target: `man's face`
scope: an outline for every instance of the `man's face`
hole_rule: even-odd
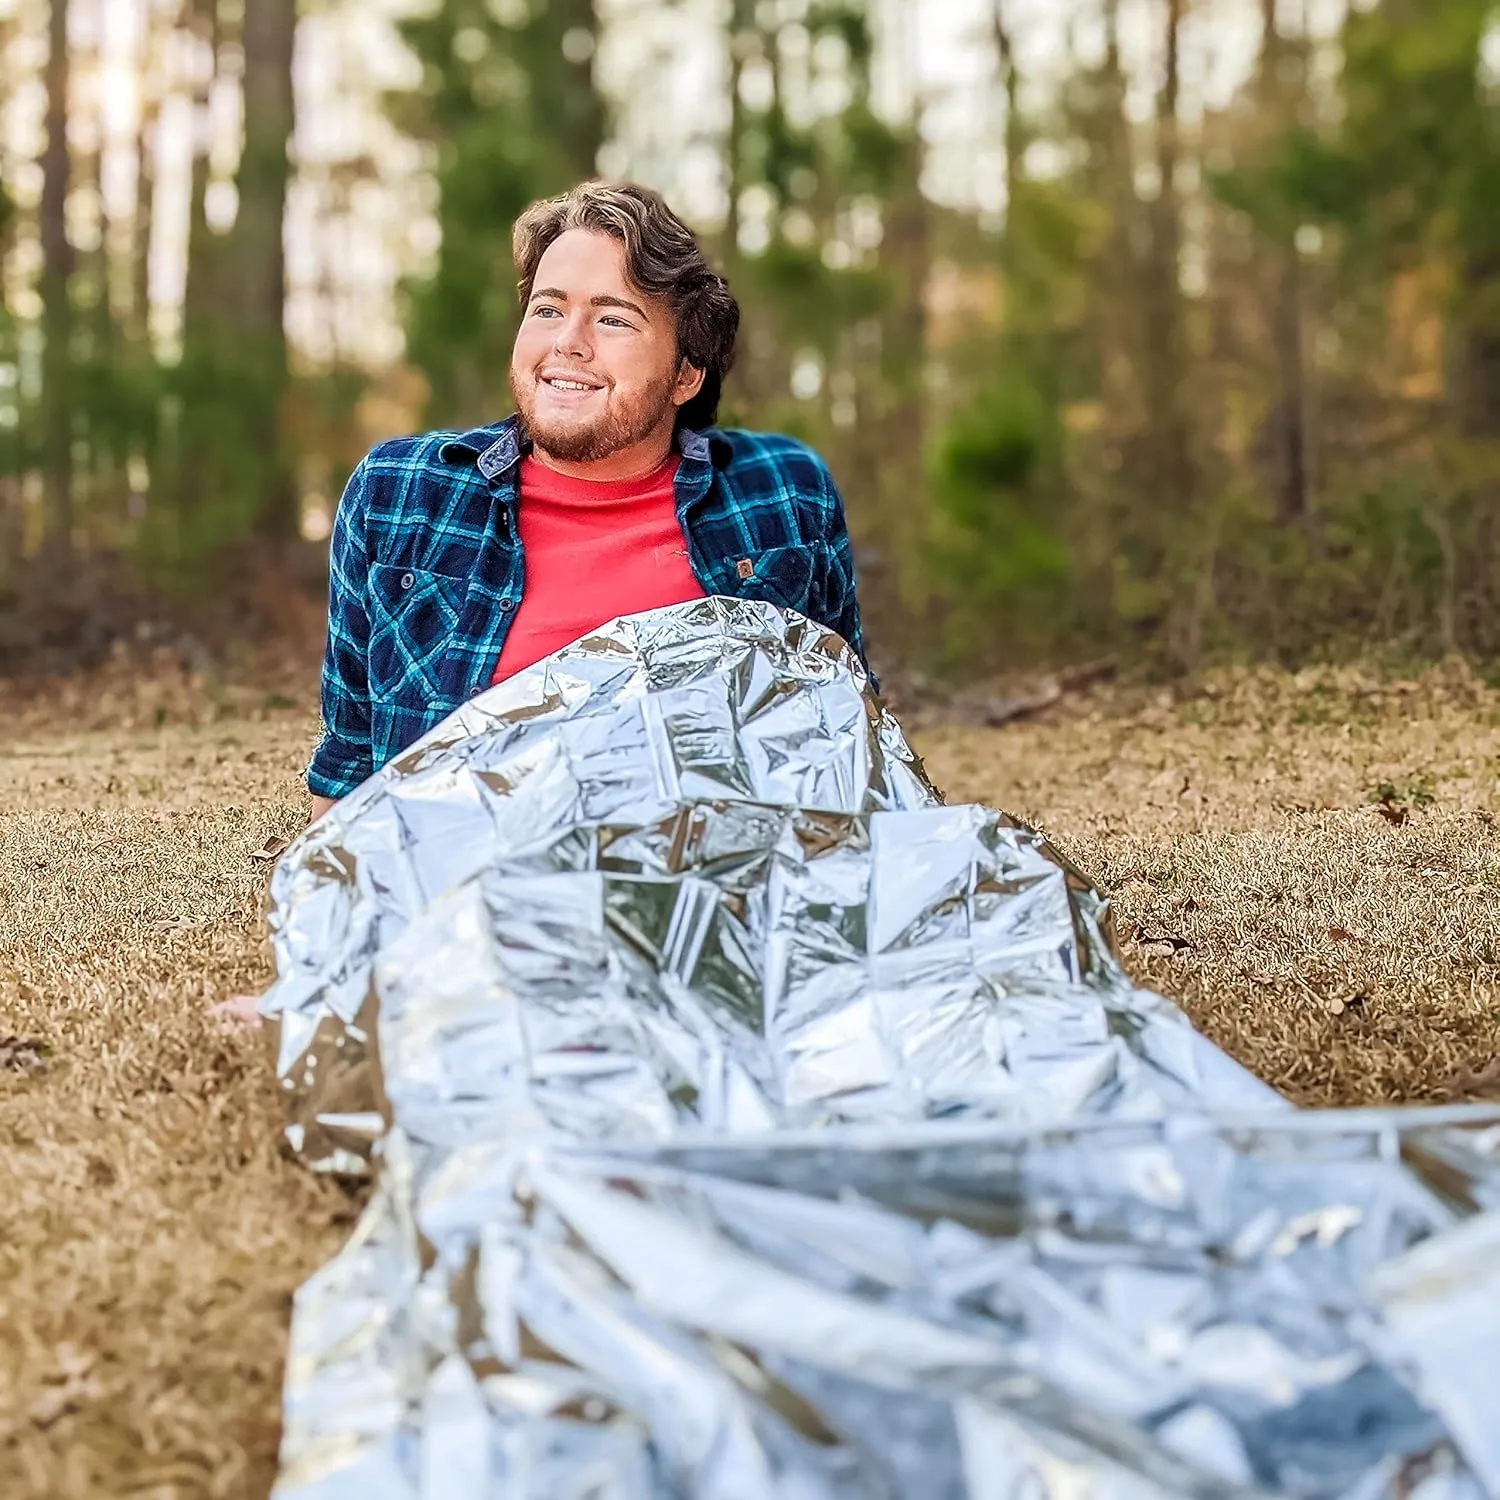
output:
[[[677,407],[690,398],[702,383],[702,373],[678,360],[671,311],[662,301],[644,296],[626,279],[624,246],[611,236],[575,228],[562,234],[542,256],[513,350],[510,377],[516,407],[534,444],[547,455],[571,463],[591,463],[671,435]]]

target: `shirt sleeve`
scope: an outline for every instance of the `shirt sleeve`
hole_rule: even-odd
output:
[[[855,567],[842,498],[831,475],[825,468],[823,478],[828,560],[828,571],[825,583],[824,623],[841,635],[865,666],[873,687],[878,691],[879,683],[870,667],[866,653],[857,595]]]
[[[320,693],[322,732],[307,771],[307,786],[314,795],[338,799],[370,777],[373,768],[367,669],[369,626],[365,603],[368,566],[366,527],[369,477],[364,460],[349,478],[337,509],[330,542],[328,626]]]

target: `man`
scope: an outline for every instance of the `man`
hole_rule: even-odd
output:
[[[840,497],[823,462],[790,438],[711,428],[734,350],[740,311],[724,280],[710,269],[693,235],[655,192],[635,186],[589,183],[528,209],[513,230],[522,314],[509,371],[516,415],[470,432],[443,431],[381,443],[358,465],[340,502],[332,537],[329,631],[322,683],[323,734],[307,771],[315,818],[470,697],[618,616],[718,593],[762,600],[800,611],[832,628],[863,656],[853,565]]]

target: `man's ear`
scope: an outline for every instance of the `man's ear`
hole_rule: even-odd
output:
[[[680,361],[673,392],[673,403],[680,407],[697,395],[704,383],[707,373],[684,360]]]

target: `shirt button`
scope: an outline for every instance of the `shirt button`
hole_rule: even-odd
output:
[[[412,572],[407,571],[400,577],[400,587],[404,590],[408,590],[412,588],[415,582],[415,577]]]
[[[509,597],[503,597],[499,602],[500,611],[508,613],[515,608],[515,601]]]

